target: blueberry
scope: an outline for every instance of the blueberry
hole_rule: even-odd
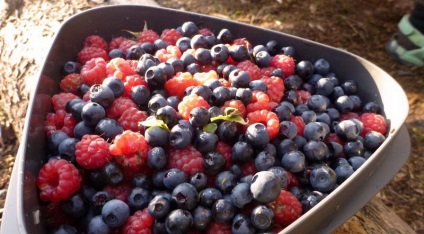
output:
[[[292,151],[283,155],[282,160],[281,159],[283,168],[293,173],[297,173],[302,171],[305,169],[306,159],[305,155],[300,151]]]
[[[222,198],[223,198],[222,193],[218,189],[210,187],[209,187],[207,188],[206,188],[199,193],[199,204],[206,207],[212,207],[213,204],[218,200]]]
[[[179,38],[176,43],[176,45],[180,50],[181,52],[185,52],[187,50],[191,48],[190,42],[191,40],[191,38],[187,37],[184,36],[184,37]]]
[[[295,51],[294,47],[290,46],[284,46],[286,47],[282,47],[280,51],[281,51],[282,54],[293,57],[295,53]]]
[[[232,223],[231,229],[233,234],[252,234],[256,233],[255,229],[252,225],[249,217],[242,213],[239,213],[233,218]]]
[[[74,73],[78,73],[80,72],[81,64],[78,63],[73,61],[69,61],[65,63],[62,68],[62,72],[65,76],[66,75]]]
[[[219,63],[223,63],[226,62],[229,56],[229,51],[227,46],[223,44],[216,44],[218,45],[214,45],[211,49],[210,52],[213,60]]]
[[[116,199],[112,199],[104,204],[104,205],[101,212],[103,221],[110,227],[113,228],[117,228],[123,226],[129,217],[130,215],[130,209],[128,205],[124,202],[120,200]]]
[[[113,93],[115,98],[117,98],[121,96],[123,94],[124,90],[124,84],[121,79],[120,79],[116,77],[109,77],[105,79],[104,79],[102,83],[103,85],[108,87]]]
[[[302,208],[305,212],[308,211],[318,204],[321,200],[325,198],[325,197],[321,192],[317,191],[312,191],[312,192],[305,194],[301,200]]]
[[[202,65],[207,65],[212,63],[213,58],[209,49],[201,48],[197,48],[194,54],[194,56],[195,58],[198,63]]]
[[[202,68],[199,64],[195,63],[192,63],[186,66],[186,71],[193,75],[197,73],[198,73],[202,72]]]
[[[186,174],[181,170],[176,168],[172,168],[168,170],[163,174],[163,180],[164,186],[168,189],[172,190],[177,186],[182,183],[184,183],[188,181],[188,178]]]
[[[248,88],[239,88],[236,90],[236,94],[235,99],[238,100],[239,100],[245,105],[249,104],[251,102],[253,94],[251,90]]]
[[[363,145],[363,141],[359,140],[355,140],[353,141],[347,142],[343,145],[343,149],[344,153],[347,157],[358,156],[362,156],[365,150]]]
[[[327,108],[327,101],[325,96],[319,95],[313,95],[308,99],[307,104],[310,110],[312,110],[316,112],[324,112]]]
[[[349,164],[352,166],[355,171],[358,169],[359,169],[359,167],[365,163],[366,159],[364,157],[358,156],[353,156],[348,159]]]
[[[194,145],[196,149],[202,153],[206,153],[215,150],[218,143],[218,137],[216,134],[208,132],[203,131],[199,131],[196,135],[195,139],[194,140]]]
[[[343,146],[340,144],[336,142],[330,142],[326,144],[328,145],[327,146],[329,151],[329,159],[335,159],[340,157],[341,155],[342,157],[343,150]]]
[[[335,86],[333,89],[332,93],[328,96],[330,97],[334,100],[337,100],[339,97],[344,96],[346,95],[342,88],[339,86]]]
[[[252,210],[251,215],[251,222],[255,228],[261,231],[265,231],[271,228],[274,223],[274,213],[271,209],[264,205],[259,205]]]
[[[131,60],[139,60],[141,56],[145,53],[141,47],[137,45],[133,45],[135,46],[132,46],[127,50],[125,58]]]
[[[352,111],[357,112],[359,112],[361,110],[362,106],[362,101],[360,97],[356,95],[349,95],[349,97],[351,100],[353,104],[353,106]]]
[[[252,147],[249,143],[242,141],[238,141],[233,145],[232,150],[231,157],[233,162],[244,163],[249,161],[254,158],[254,151]]]
[[[330,132],[329,126],[324,123],[318,122],[311,122],[307,124],[306,125],[304,129],[303,135],[307,141],[312,140],[319,141],[323,141]]]
[[[150,176],[148,176],[141,174],[135,174],[132,178],[132,185],[133,187],[137,187],[142,188],[147,190],[151,190],[153,186],[152,181]]]
[[[300,89],[303,83],[303,81],[301,77],[295,74],[293,75],[291,75],[284,79],[284,85],[287,90],[293,90],[295,91]]]
[[[250,82],[249,85],[250,90],[255,91],[260,91],[266,93],[268,89],[267,85],[266,84],[263,80],[254,80]]]
[[[171,209],[171,203],[169,199],[166,196],[162,195],[156,195],[149,203],[147,207],[149,214],[153,216],[156,219],[162,219],[166,217]]]
[[[225,167],[226,163],[226,159],[225,158],[222,154],[215,151],[210,151],[203,155],[204,160],[203,163],[205,170],[210,174],[217,174],[222,171]]]
[[[342,113],[345,113],[350,112],[353,110],[354,106],[354,104],[352,100],[349,96],[345,95],[338,97],[335,103],[334,104],[337,110],[338,110]]]
[[[363,112],[372,113],[379,113],[381,112],[381,108],[380,105],[373,101],[365,103],[362,109]]]
[[[212,96],[212,90],[206,86],[204,85],[199,85],[201,86],[197,86],[193,87],[193,88],[190,93],[193,94],[195,94],[202,97],[205,100],[210,100],[210,99]]]
[[[253,200],[253,196],[250,190],[250,184],[246,183],[239,183],[232,189],[231,194],[231,201],[233,205],[239,208],[243,208],[244,206],[248,204]]]
[[[208,109],[207,109],[204,107],[199,106],[192,109],[189,115],[189,121],[192,125],[194,128],[201,127],[209,123],[210,119],[210,115]]]
[[[62,224],[56,227],[52,230],[51,230],[50,234],[77,234],[78,232],[77,228],[69,224]]]
[[[84,101],[80,98],[75,98],[70,100],[66,103],[65,108],[65,109],[67,113],[71,113],[72,112],[72,108],[75,104],[80,103],[84,103]],[[79,119],[80,121],[80,116]]]
[[[73,163],[77,162],[76,161],[75,156],[75,151],[76,145],[79,141],[78,139],[74,138],[65,138],[58,146],[58,153],[62,159],[65,159]]]
[[[201,35],[202,34],[197,34],[192,37],[190,42],[191,48],[195,49],[196,50],[200,48],[208,48],[208,42],[206,40],[205,36]]]
[[[334,126],[334,130],[338,137],[339,137],[343,140],[347,140],[348,141],[356,139],[359,135],[360,134],[360,130],[357,124],[352,120],[343,120],[336,125]]]
[[[220,141],[231,143],[235,142],[237,140],[238,134],[238,130],[237,125],[235,122],[229,121],[224,121],[218,124],[217,132],[217,135]]]
[[[178,108],[178,105],[180,102],[181,101],[179,97],[175,96],[168,96],[166,99],[167,103],[168,101],[169,106],[170,106],[175,110],[179,109]]]
[[[210,35],[205,35],[205,39],[207,43],[209,49],[210,48],[215,45],[216,45],[218,41],[217,40],[216,36],[213,34],[208,34]]]
[[[324,78],[319,79],[316,85],[316,94],[327,96],[328,96],[333,92],[334,86],[335,86],[333,82],[331,82],[331,79],[326,77]]]
[[[286,101],[293,104],[297,104],[298,103],[298,99],[297,92],[293,90],[286,90],[284,93],[284,94],[282,98],[283,101]],[[306,106],[306,104],[300,104],[298,105],[302,105]],[[297,110],[297,105],[296,108]]]
[[[272,111],[276,113],[278,117],[280,122],[290,120],[293,115],[295,112],[295,108],[293,104],[289,102],[285,101],[283,101],[277,106]]]
[[[162,170],[160,171],[156,171],[152,176],[152,183],[155,188],[160,189],[165,189],[165,187],[163,181],[163,176],[166,172],[166,170]]]
[[[92,126],[88,126],[82,121],[75,125],[73,133],[75,138],[81,140],[84,135],[90,134],[94,134],[94,128]]]
[[[148,68],[144,76],[145,77],[145,81],[148,83],[150,88],[159,88],[163,87],[163,86],[167,80],[167,74],[164,69],[158,66],[153,66],[149,68]]]
[[[146,86],[142,85],[138,85],[131,88],[131,98],[137,105],[142,106],[147,106],[148,102],[150,98],[150,91]]]
[[[147,163],[149,166],[150,167],[154,169],[159,170],[163,169],[166,165],[167,161],[167,156],[165,151],[164,148],[160,147],[154,147],[148,152],[147,159]]]
[[[165,222],[165,220],[160,220],[156,219],[152,225],[150,229],[153,234],[166,234],[167,232]]]
[[[81,115],[82,119],[86,125],[91,126],[96,126],[100,121],[101,120],[105,118],[106,114],[105,110],[100,104],[93,102],[87,102],[82,109]]]
[[[270,65],[271,59],[271,55],[266,51],[261,51],[257,53],[256,53],[255,57],[255,61],[258,66],[258,67],[262,68],[267,67]]]
[[[193,138],[193,131],[189,128],[181,124],[177,124],[173,127],[172,127],[171,131],[169,134],[169,143],[172,147],[179,148],[184,148],[190,145]]]
[[[305,110],[307,111],[303,111],[301,116],[305,124],[307,124],[311,122],[315,122],[317,117],[317,115],[315,111],[311,110]]]
[[[99,121],[95,128],[95,133],[100,136],[104,139],[108,141],[112,141],[117,135],[122,133],[123,129],[121,125],[114,119],[108,118],[106,118]]]
[[[186,210],[180,209],[176,209],[172,211],[171,211],[167,217],[166,218],[165,223],[166,229],[168,233],[182,234],[185,233],[192,227],[193,223],[193,218],[191,214],[191,213]]]
[[[298,150],[298,148],[297,146],[292,139],[284,139],[276,145],[277,153],[279,155],[283,155],[288,152],[295,150]]]
[[[82,97],[83,96],[89,91],[90,87],[89,85],[85,84],[81,84],[79,88],[78,89],[78,95]]]
[[[284,78],[284,76],[283,71],[279,68],[275,68],[275,69],[271,71],[270,76],[275,76],[280,78]]]
[[[325,193],[331,192],[336,187],[337,177],[335,171],[325,164],[322,164],[317,166],[312,169],[310,176],[310,183],[313,188],[314,189],[320,192]]]
[[[297,63],[295,68],[296,74],[300,76],[302,78],[306,80],[307,80],[311,77],[314,72],[314,68],[313,64],[309,61],[305,60],[303,60],[298,63]]]
[[[205,173],[201,172],[198,172],[190,176],[189,180],[188,180],[190,184],[192,184],[196,189],[196,190],[200,192],[201,191],[206,188],[208,180],[208,179]]]
[[[328,113],[323,112],[321,113],[316,114],[316,121],[327,125],[327,126],[331,126],[331,119]]]
[[[303,149],[304,145],[308,142],[307,141],[303,136],[296,135],[298,136],[295,136],[292,140],[295,144],[297,147],[297,149],[301,149],[299,150]]]
[[[108,192],[104,191],[100,191],[98,192],[97,192],[91,197],[90,202],[90,206],[94,213],[97,214],[101,214],[101,211],[103,207],[106,203],[114,198],[113,195]]]
[[[338,120],[340,117],[340,113],[337,109],[333,108],[327,108],[326,112],[324,113],[327,113],[331,121]]]
[[[172,128],[178,121],[177,111],[175,109],[168,105],[165,105],[167,106],[161,107],[155,112],[155,117],[158,119],[163,121],[168,127]]]
[[[269,171],[260,171],[262,172],[258,172],[253,176],[252,181],[252,183],[250,187],[250,191],[251,191],[255,200],[262,203],[268,203],[273,201],[279,196],[281,188],[281,184],[279,178],[273,173]]]
[[[250,144],[253,148],[257,149],[261,149],[265,147],[269,143],[270,139],[269,132],[268,134],[267,128],[264,124],[260,123],[254,123],[249,126],[246,131],[244,135],[246,142]]]
[[[358,91],[358,85],[356,81],[352,80],[347,80],[341,84],[341,86],[343,89],[346,95],[353,95],[357,93]]]
[[[90,221],[87,228],[87,234],[107,234],[111,233],[111,228],[105,224],[105,223],[103,220],[101,215],[100,215],[93,217]]]
[[[148,110],[150,115],[155,115],[155,114],[159,108],[169,105],[168,104],[167,100],[161,95],[157,94],[156,95],[152,95],[149,101],[148,102]]]
[[[214,106],[222,106],[226,101],[230,100],[231,96],[230,90],[226,87],[220,86],[215,88],[214,88],[212,92],[211,100]]]
[[[375,131],[371,131],[367,133],[364,138],[364,145],[366,149],[373,151],[375,151],[385,140],[386,139],[384,135],[378,132]],[[59,153],[60,151],[60,145],[59,147]]]
[[[225,66],[222,71],[222,76],[226,79],[228,79],[231,72],[234,70],[239,69],[234,65],[230,64],[226,66]]]
[[[325,75],[330,72],[330,65],[328,61],[326,59],[320,58],[314,62],[314,69],[315,73],[319,74],[324,76]]]
[[[288,186],[289,180],[289,174],[283,167],[275,166],[270,168],[267,170],[271,172],[279,179],[281,188],[286,188]]]
[[[218,222],[227,222],[231,221],[235,214],[235,209],[233,205],[230,201],[223,199],[218,199],[213,205],[211,209],[214,220]]]
[[[77,193],[66,199],[60,202],[60,206],[64,213],[74,218],[79,218],[83,217],[86,213],[87,211],[87,207],[85,203],[85,201],[83,197],[80,193]]]
[[[239,45],[233,45],[229,48],[229,52],[231,57],[234,61],[239,62],[249,59],[249,53],[247,48],[245,47],[247,46]]]
[[[337,176],[337,183],[340,184],[346,180],[348,178],[354,173],[354,170],[352,166],[348,164],[344,164],[337,166],[334,170]]]
[[[153,43],[149,42],[143,42],[140,46],[140,48],[145,52],[143,53],[154,54],[155,52],[155,47]]]
[[[198,32],[198,28],[196,24],[190,21],[187,21],[183,23],[181,27],[183,35],[183,36],[190,37],[191,37],[197,34]]]
[[[305,155],[307,160],[314,161],[324,161],[328,159],[329,157],[329,151],[327,145],[323,142],[322,141],[310,140],[303,146],[303,150],[304,154]]]
[[[233,36],[230,30],[225,28],[223,29],[221,29],[217,36],[217,39],[220,43],[225,44],[231,44],[233,41]]]
[[[115,162],[109,162],[103,166],[101,170],[103,175],[106,180],[107,184],[112,185],[117,185],[121,183],[124,179],[124,177],[123,172],[120,166]]]
[[[49,149],[52,154],[58,154],[58,150],[61,143],[65,140],[69,138],[69,136],[65,133],[61,131],[55,131],[49,136],[47,140]]]
[[[188,183],[181,183],[173,189],[172,194],[172,199],[173,201],[179,209],[190,210],[191,210],[197,206],[197,201],[198,193],[195,187],[192,185]]]
[[[152,198],[152,196],[149,190],[143,189],[144,188],[134,187],[128,197],[127,202],[131,210],[134,212],[138,210],[141,210],[147,207],[149,203]]]
[[[215,179],[215,186],[224,194],[229,194],[234,187],[236,186],[238,178],[234,174],[229,171],[223,171],[218,174]]]
[[[260,154],[259,152],[255,158],[255,166],[258,171],[262,171],[267,170],[275,165],[275,157],[270,153],[266,151],[261,151]]]
[[[198,206],[192,211],[193,221],[193,226],[198,230],[206,230],[211,222],[213,221],[212,213],[211,210],[202,206]]]
[[[158,39],[154,41],[154,45],[156,50],[165,49],[168,45],[168,43],[161,39]]]

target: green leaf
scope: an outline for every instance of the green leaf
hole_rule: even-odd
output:
[[[223,121],[229,121],[238,123],[244,125],[248,124],[247,123],[241,115],[240,111],[239,110],[235,108],[234,108],[229,107],[225,108],[223,112],[224,112],[223,115],[221,115],[211,118],[211,122],[214,122],[222,120]]]
[[[215,132],[218,127],[219,126],[215,123],[210,123],[206,125],[203,128],[203,130],[204,132],[215,133]]]
[[[170,131],[168,127],[164,121],[156,118],[154,116],[150,116],[144,121],[140,122],[140,124],[146,127],[152,127],[156,126],[166,130],[169,131]]]

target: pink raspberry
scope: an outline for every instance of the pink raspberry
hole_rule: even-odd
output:
[[[188,147],[181,149],[172,148],[168,149],[168,157],[167,168],[177,168],[185,172],[189,176],[194,174],[198,172],[204,172],[203,159],[202,154],[198,151],[192,146],[188,146]]]
[[[106,140],[97,135],[84,135],[81,140],[76,144],[76,148],[75,152],[76,160],[81,167],[88,169],[95,169],[103,167],[108,162],[112,161],[112,157],[109,153],[109,145]]]

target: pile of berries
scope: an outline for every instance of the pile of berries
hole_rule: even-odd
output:
[[[283,229],[317,204],[355,172],[384,141],[387,130],[387,122],[376,102],[363,102],[358,95],[359,84],[352,80],[339,80],[326,59],[296,61],[295,48],[273,39],[264,45],[253,45],[245,38],[235,38],[230,30],[224,29],[216,33],[206,28],[199,28],[194,22],[186,22],[176,29],[166,29],[159,33],[152,30],[144,30],[127,37],[117,37],[108,42],[96,34],[86,38],[76,60],[64,63],[60,91],[51,98],[54,109],[46,116],[45,129],[49,153],[36,181],[43,209],[42,213],[47,229],[54,233],[274,233]]]

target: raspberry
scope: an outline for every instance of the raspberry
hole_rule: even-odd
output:
[[[280,68],[283,72],[284,78],[294,74],[295,68],[295,63],[293,58],[289,56],[281,54],[277,54],[271,58],[271,61],[270,66],[277,68]]]
[[[344,141],[339,138],[336,133],[329,133],[326,137],[323,142],[326,143],[334,142],[338,143],[342,145],[344,145]]]
[[[56,94],[51,98],[53,106],[55,111],[61,110],[65,110],[66,103],[71,100],[77,98],[78,98],[78,96],[74,94],[70,93],[58,93],[60,94]]]
[[[193,108],[202,106],[208,109],[210,108],[210,107],[207,101],[205,101],[202,97],[195,94],[191,94],[189,95],[184,97],[182,101],[178,104],[178,111],[185,120],[187,120],[189,119],[189,115],[191,111]]]
[[[252,99],[251,103],[246,106],[247,113],[253,112],[257,110],[268,110],[269,106],[269,100],[270,100],[268,95],[261,91],[253,91]]]
[[[250,78],[251,81],[260,79],[262,75],[261,69],[255,64],[249,60],[245,60],[237,64],[237,68],[238,68],[241,70],[245,71],[249,74]]]
[[[230,223],[212,222],[209,226],[206,232],[206,234],[231,234],[232,232],[231,225]]]
[[[80,75],[81,74],[73,73],[65,76],[60,82],[60,90],[61,92],[77,94],[78,93],[78,89],[81,85],[83,82]]]
[[[255,165],[254,160],[252,160],[248,162],[242,164],[241,169],[242,167],[242,172],[243,176],[252,175],[256,174],[258,171]]]
[[[311,96],[311,93],[307,92],[309,91],[303,90],[297,90],[296,92],[297,100],[297,104],[306,104]]]
[[[138,45],[141,43],[133,40],[128,39],[126,40],[122,40],[120,44],[119,45],[118,49],[122,50],[125,54],[127,53],[128,49],[132,47],[133,46]]]
[[[387,122],[385,118],[381,115],[373,113],[362,113],[359,118],[363,124],[363,130],[361,134],[361,136],[365,136],[368,132],[373,131],[379,132],[380,133],[384,135],[387,133]]]
[[[223,78],[219,78],[221,79],[218,79],[222,86],[227,87],[227,88],[231,87],[231,85],[229,81]]]
[[[271,66],[262,68],[261,69],[262,76],[265,76],[270,77],[271,76],[271,72],[276,69],[274,68],[276,67],[272,67]]]
[[[288,183],[287,187],[291,188],[289,187],[299,186],[299,181],[296,176],[296,174],[295,176],[292,172],[288,171],[287,170],[288,178]]]
[[[237,100],[232,99],[225,102],[221,108],[221,109],[224,113],[224,109],[228,107],[234,108],[238,110],[240,114],[241,117],[245,118],[246,116],[246,108],[242,102],[243,101]]]
[[[297,135],[302,136],[303,136],[304,129],[306,124],[304,122],[303,118],[300,116],[292,116],[290,120],[292,122],[297,126]]]
[[[46,225],[48,229],[53,229],[63,224],[72,224],[75,220],[70,216],[65,213],[61,207],[61,202],[50,202],[47,206],[43,206],[41,207],[41,211],[42,219],[45,220]]]
[[[103,49],[96,47],[85,47],[78,53],[78,57],[81,63],[84,64],[88,61],[95,58],[103,58],[104,60],[108,60],[108,53]]]
[[[261,80],[265,82],[267,87],[267,93],[265,93],[269,96],[270,100],[271,101],[279,103],[280,102],[282,97],[283,97],[285,88],[284,83],[282,79],[278,77],[273,76],[271,77],[263,77]]]
[[[107,63],[106,68],[107,77],[111,77],[112,76],[116,77],[122,80],[124,80],[126,76],[137,74],[133,68],[130,63],[130,61],[122,59],[123,58],[114,58]]]
[[[118,99],[117,97],[110,107],[106,110],[107,116],[108,118],[117,119],[115,120],[119,119],[126,110],[133,107],[136,108],[137,108],[137,106],[131,99],[123,97],[119,97]]]
[[[77,163],[84,168],[89,169],[95,169],[103,167],[107,163],[113,159],[109,153],[109,144],[104,139],[97,135],[84,135],[80,141],[76,145],[75,154]]]
[[[360,120],[360,117],[358,113],[352,112],[348,112],[346,113],[342,113],[340,116],[339,120],[341,121],[351,119],[356,119]]]
[[[140,34],[138,38],[138,41],[142,43],[147,42],[149,42],[153,44],[156,40],[160,38],[158,34],[155,31],[151,30],[143,30]]]
[[[44,164],[39,173],[36,182],[37,187],[40,191],[40,199],[44,202],[58,202],[64,200],[68,198],[74,193],[79,190],[82,180],[78,170],[73,164],[63,159],[57,160],[51,160]]]
[[[86,37],[83,43],[83,46],[86,47],[95,47],[100,48],[106,51],[108,51],[108,45],[107,43],[101,36],[97,35],[91,35],[87,37]]]
[[[238,38],[232,41],[234,42],[231,44],[236,45],[240,45],[244,46],[250,50],[253,49],[253,45],[245,38]]]
[[[178,73],[172,78],[166,81],[164,85],[165,91],[167,92],[168,96],[176,96],[180,98],[184,98],[184,93],[186,89],[187,88],[191,86],[197,86],[198,82],[194,80],[192,75],[188,72],[182,72]]]
[[[46,117],[45,128],[44,128],[47,135],[48,136],[49,136],[54,132],[59,130],[65,132],[68,136],[72,137],[74,128],[77,123],[77,122],[72,115],[72,114],[68,113],[64,110],[60,109],[62,110],[59,110],[54,113],[48,113]]]
[[[116,136],[113,143],[109,147],[109,151],[114,157],[116,162],[122,166],[124,170],[128,169],[134,171],[139,170],[141,166],[146,164],[147,155],[149,150],[148,144],[143,135],[139,133],[127,130],[122,133]]]
[[[168,155],[167,168],[177,168],[185,172],[189,176],[190,176],[198,172],[204,172],[203,159],[202,154],[198,151],[192,146],[188,146],[188,147],[181,149],[172,148],[168,149]]]
[[[139,123],[147,119],[148,115],[148,113],[144,111],[141,111],[134,107],[132,107],[123,112],[121,116],[118,120],[119,124],[121,125],[124,130],[130,130],[134,132],[144,132],[144,128]]]
[[[125,202],[127,202],[127,198],[130,194],[132,189],[130,184],[126,183],[121,183],[121,184],[114,186],[109,185],[104,187],[103,190],[113,195],[114,197],[115,198]]]
[[[131,98],[132,88],[139,85],[143,85],[147,87],[149,87],[148,84],[143,77],[137,74],[133,74],[135,75],[130,75],[125,77],[124,84],[124,92],[122,96],[124,97]]]
[[[151,232],[150,228],[154,221],[155,220],[153,216],[151,216],[146,207],[145,209],[136,211],[133,215],[129,217],[126,223],[123,227],[123,233],[126,234],[150,234]]]
[[[279,119],[277,115],[274,112],[266,110],[259,110],[252,112],[248,113],[247,117],[248,125],[244,127],[247,129],[247,127],[254,123],[263,123],[266,127],[269,134],[271,140],[275,138],[277,136],[280,129],[279,123]]]
[[[162,40],[168,43],[168,45],[175,45],[177,40],[182,37],[181,33],[179,32],[175,29],[164,29],[162,32],[161,36],[160,36]]]
[[[210,29],[206,28],[202,28],[198,30],[198,34],[205,36],[209,36],[213,35],[213,33]]]
[[[228,145],[228,144],[221,141],[219,141],[215,150],[216,152],[220,153],[224,156],[226,160],[226,164],[225,169],[228,170],[232,164],[231,154],[232,152],[232,146]]]
[[[96,84],[101,84],[106,77],[107,77],[106,68],[106,63],[105,59],[101,58],[93,58],[85,63],[82,67],[80,72],[83,83],[84,83],[90,86]]]
[[[297,219],[302,215],[302,206],[301,204],[293,194],[287,191],[283,190],[281,190],[280,194],[274,202],[269,203],[269,207],[274,211],[275,221],[276,224],[285,227],[289,225]]]
[[[162,62],[166,62],[168,60],[172,58],[180,58],[182,54],[180,50],[177,46],[171,45],[169,45],[165,48],[167,49],[161,49],[156,51],[155,56],[156,57]]]
[[[116,37],[112,38],[109,44],[109,51],[110,51],[114,49],[118,49],[120,45],[123,41],[129,40],[128,38],[124,37]]]

